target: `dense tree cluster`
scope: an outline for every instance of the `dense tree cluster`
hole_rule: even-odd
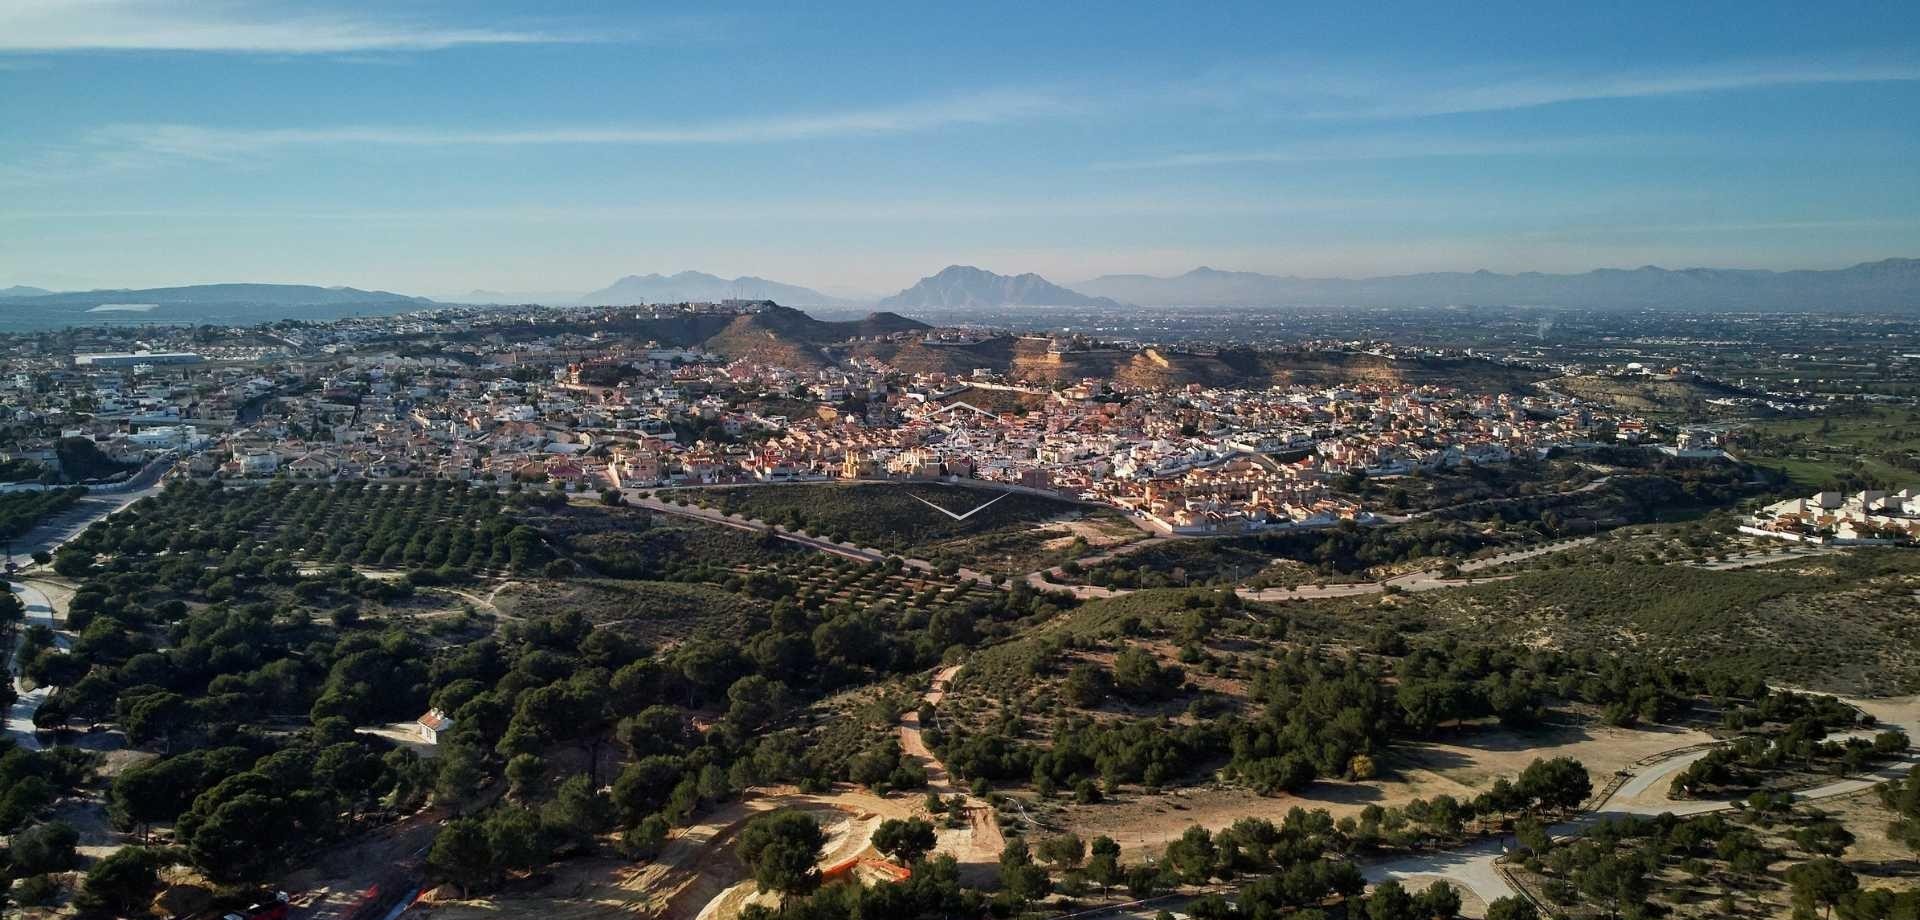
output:
[[[79,485],[66,488],[0,493],[0,541],[11,541],[24,535],[41,520],[65,510],[85,495],[87,490]]]
[[[668,827],[689,823],[703,808],[729,799],[748,786],[787,781],[815,790],[842,778],[884,790],[924,787],[925,771],[903,756],[893,738],[850,752],[816,748],[802,732],[786,727],[793,711],[825,692],[931,667],[976,614],[986,618],[1010,616],[1037,599],[1030,593],[1010,593],[918,621],[885,607],[828,606],[813,611],[784,601],[772,604],[745,643],[694,638],[661,653],[572,613],[514,624],[501,635],[452,650],[432,662],[430,704],[454,716],[455,728],[442,741],[439,793],[456,801],[502,774],[530,800],[552,784],[537,759],[553,749],[581,745],[593,750],[611,736],[628,757],[605,791],[606,807],[628,853],[641,857],[656,850]],[[449,860],[463,852],[479,860],[470,826],[449,842]],[[696,714],[711,724],[701,733],[690,729]]]
[[[1491,717],[1518,729],[1540,723],[1550,704],[1564,700],[1595,705],[1614,724],[1669,721],[1684,713],[1699,690],[1691,677],[1662,665],[1591,653],[1568,654],[1518,647],[1448,641],[1411,649],[1397,633],[1378,637],[1371,654],[1357,655],[1302,647],[1265,659],[1243,661],[1249,709],[1181,723],[1170,719],[1091,719],[1077,716],[1057,720],[1044,745],[1023,741],[1024,721],[1014,711],[982,729],[954,729],[932,736],[949,768],[959,776],[1000,781],[1029,778],[1043,788],[1071,788],[1086,780],[1165,786],[1224,760],[1224,772],[1264,794],[1298,790],[1322,777],[1367,778],[1394,738],[1430,736],[1447,728]],[[1126,645],[1107,669],[1085,661],[1069,669],[1061,686],[1064,701],[1081,708],[1097,708],[1114,693],[1139,701],[1166,699],[1179,669],[1159,664],[1140,645]],[[1190,612],[1203,632],[1208,621],[1203,610]],[[1046,669],[1047,652],[1032,667]]]
[[[20,829],[42,813],[60,796],[74,791],[91,775],[96,755],[67,747],[34,752],[20,747],[10,739],[0,738],[0,834],[10,834]]]
[[[1554,843],[1544,833],[1522,834],[1526,869],[1541,876],[1543,895],[1560,906],[1588,905],[1614,917],[1659,916],[1672,904],[1716,900],[1719,916],[1742,914],[1736,895],[1751,896],[1784,889],[1791,896],[1795,917],[1838,916],[1847,920],[1900,920],[1920,915],[1920,892],[1862,891],[1853,870],[1838,858],[1855,842],[1844,826],[1814,809],[1796,808],[1788,797],[1759,792],[1734,816],[1716,813],[1687,818],[1672,816],[1614,818],[1600,823],[1572,842]],[[1790,861],[1783,873],[1772,868],[1783,859]]]
[[[1672,778],[1669,793],[1676,798],[1710,797],[1721,798],[1765,787],[1769,779],[1787,771],[1823,771],[1838,775],[1862,772],[1873,762],[1905,753],[1910,741],[1900,730],[1883,731],[1871,738],[1853,737],[1835,741],[1822,740],[1824,732],[1797,724],[1774,736],[1746,736],[1714,749]]]
[[[1912,849],[1920,853],[1920,767],[1915,767],[1904,778],[1881,785],[1880,792],[1882,802],[1898,816],[1888,829],[1889,836],[1903,842]]]
[[[124,463],[107,456],[91,438],[75,436],[59,438],[55,443],[55,450],[61,477],[70,482],[75,482],[107,478],[132,471],[139,467],[139,463]]]

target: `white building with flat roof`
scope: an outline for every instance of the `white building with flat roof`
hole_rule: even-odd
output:
[[[201,363],[205,360],[200,354],[187,352],[135,352],[131,353],[78,353],[73,356],[74,366],[91,367],[131,367],[144,364],[151,365],[176,365]]]

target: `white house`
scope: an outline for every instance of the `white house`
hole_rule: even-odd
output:
[[[421,738],[427,744],[437,744],[441,735],[452,730],[455,724],[454,720],[440,709],[434,707],[415,721]]]

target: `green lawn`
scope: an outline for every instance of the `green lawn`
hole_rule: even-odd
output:
[[[1769,420],[1754,423],[1741,431],[1736,449],[1743,458],[1756,465],[1780,468],[1800,487],[1810,491],[1826,488],[1850,489],[1876,485],[1897,488],[1920,483],[1920,412],[1906,408],[1872,407],[1856,412],[1830,414],[1815,418]]]

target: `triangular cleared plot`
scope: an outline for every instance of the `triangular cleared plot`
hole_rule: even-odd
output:
[[[917,496],[909,496],[931,508],[957,521],[964,521],[974,515],[1013,493],[1003,493],[988,501],[964,513],[956,513]]]

